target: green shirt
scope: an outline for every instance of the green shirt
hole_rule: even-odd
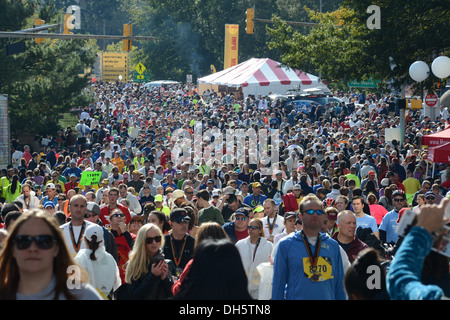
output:
[[[198,213],[198,223],[199,227],[202,223],[209,222],[216,222],[222,225],[225,223],[221,211],[217,208],[213,206],[208,207],[210,208],[205,208],[200,210]]]
[[[355,187],[358,188],[361,186],[360,182],[360,178],[359,180],[358,176],[351,174],[347,174],[345,177],[349,180],[355,180]]]

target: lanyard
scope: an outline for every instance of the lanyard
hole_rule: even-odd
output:
[[[301,234],[302,238],[303,241],[312,267],[315,267],[317,263],[319,255],[321,243],[320,232],[317,237],[317,238],[315,251],[313,256],[312,251],[310,245],[306,236],[302,230],[300,234]]]
[[[72,244],[74,248],[75,252],[78,252],[80,248],[82,242],[82,238],[84,233],[85,226],[85,222],[83,222],[78,239],[76,242],[75,240],[72,223],[69,224],[69,228]]]
[[[258,240],[253,253],[253,262],[254,262],[256,254],[256,252],[260,243],[261,239],[262,238],[258,238]]]
[[[181,261],[181,260],[184,250],[185,245],[187,241],[187,236],[184,237],[184,241],[180,251],[178,257],[176,257],[173,242],[173,236],[172,234],[170,238],[171,246],[172,253],[176,267],[178,267]]]
[[[268,227],[270,235],[272,234],[275,224],[277,217],[277,213],[275,216],[272,224],[270,224],[270,219],[268,216],[267,219]]]

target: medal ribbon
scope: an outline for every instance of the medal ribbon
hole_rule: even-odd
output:
[[[85,222],[83,222],[80,232],[79,237],[77,241],[75,241],[73,230],[72,223],[70,223],[69,227],[72,244],[74,248],[75,252],[78,252],[80,248],[82,241],[81,242],[84,232],[85,226]]]
[[[183,255],[185,245],[187,241],[187,237],[185,235],[184,240],[178,259],[177,256],[176,258],[173,242],[173,236],[171,236],[171,246],[172,254],[174,258],[174,260],[176,267],[178,267],[181,261],[182,253]]]
[[[301,233],[302,239],[303,241],[311,263],[312,267],[315,267],[317,263],[319,255],[321,242],[320,233],[318,234],[317,238],[315,251],[313,256],[312,251],[310,245],[306,236],[302,229]]]
[[[277,217],[277,213],[275,216],[272,224],[270,223],[270,219],[271,218],[267,217],[268,229],[271,236],[275,225],[275,224]]]

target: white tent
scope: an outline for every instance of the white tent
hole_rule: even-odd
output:
[[[298,70],[282,67],[280,63],[267,58],[253,58],[242,63],[224,70],[198,79],[198,89],[200,94],[209,89],[214,89],[215,92],[225,91],[229,90],[233,92],[241,91],[244,98],[250,95],[259,95],[266,96],[270,93],[284,95],[290,89],[295,89],[322,88],[327,91],[329,89],[320,81],[318,77]]]

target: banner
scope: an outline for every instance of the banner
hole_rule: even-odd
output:
[[[92,171],[83,171],[81,177],[79,184],[80,185],[86,186],[95,185],[99,184],[101,178],[102,172]]]
[[[225,24],[225,43],[224,50],[224,69],[229,68],[238,64],[238,51],[239,29],[239,24]]]

